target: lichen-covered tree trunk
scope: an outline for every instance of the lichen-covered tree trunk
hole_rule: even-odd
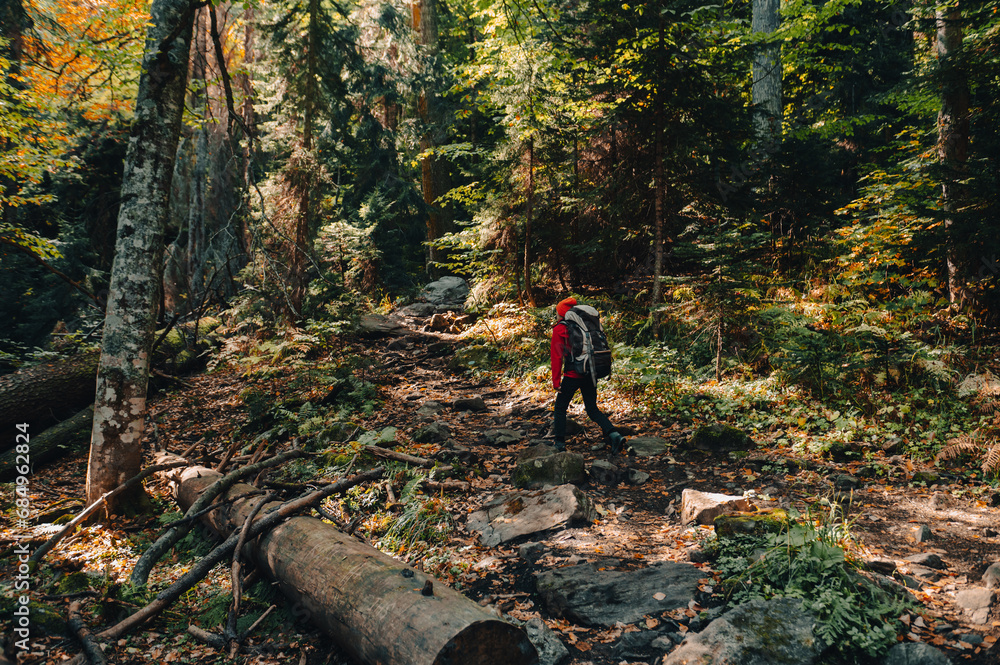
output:
[[[163,239],[171,182],[183,108],[194,12],[191,0],[153,0],[131,135],[125,161],[116,243],[99,366],[87,482],[88,503],[138,474],[141,467],[141,443],[146,407],[146,392],[162,271]],[[106,506],[109,515],[129,511],[142,496],[141,488],[131,495],[121,495]]]
[[[964,35],[960,7],[956,2],[952,5],[938,8],[936,12],[937,35],[936,48],[941,89],[941,105],[938,117],[938,157],[943,168],[942,185],[943,208],[945,213],[946,255],[949,299],[953,304],[964,299],[963,266],[965,259],[961,248],[960,225],[956,221],[956,215],[961,206],[961,180],[966,176],[970,128],[969,105],[969,89],[966,72],[961,61],[961,54]]]
[[[753,122],[758,145],[776,146],[781,140],[782,98],[780,44],[764,43],[757,46],[753,61],[752,72],[753,81],[752,86]],[[780,23],[779,8],[780,0],[752,0],[752,33],[770,34],[777,30]]]

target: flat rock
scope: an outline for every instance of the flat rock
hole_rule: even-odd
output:
[[[881,665],[951,665],[950,659],[941,651],[926,643],[904,642],[895,645],[888,651]]]
[[[366,314],[360,318],[357,325],[359,332],[364,335],[370,336],[403,335],[410,331],[396,315],[385,316],[377,314]]]
[[[430,303],[413,303],[398,310],[399,313],[404,316],[415,317],[427,317],[432,315],[435,313],[436,309],[435,305]]]
[[[751,507],[750,501],[743,497],[713,493],[707,493],[689,489],[684,489],[682,493],[681,506],[681,522],[685,524],[693,522],[705,525],[711,525],[716,517],[728,512],[749,511]]]
[[[483,435],[489,445],[506,447],[519,442],[524,439],[524,431],[501,428],[503,429],[488,430]]]
[[[938,555],[933,553],[923,552],[906,557],[905,560],[918,565],[936,569],[944,569],[947,567],[945,563]]]
[[[698,581],[705,575],[696,567],[686,563],[660,562],[648,567],[631,571],[602,571],[592,564],[584,564],[545,571],[536,575],[536,587],[539,597],[549,612],[587,626],[613,626],[616,622],[630,623],[640,620],[645,615],[687,607],[698,591]]]
[[[687,665],[691,664],[718,665],[812,665],[826,646],[814,632],[815,618],[803,608],[801,599],[776,598],[768,601],[755,600],[738,606],[711,622],[704,631],[687,636],[680,646],[663,659],[663,665]]]
[[[482,509],[469,515],[467,526],[470,531],[478,532],[483,545],[494,546],[524,536],[558,528],[565,528],[577,523],[591,523],[595,516],[595,511],[587,495],[570,483],[549,489],[500,495],[487,502]]]
[[[667,440],[659,437],[645,436],[628,438],[626,446],[632,450],[637,457],[648,457],[664,453],[667,450],[668,444]]]
[[[991,589],[975,587],[958,592],[955,599],[956,606],[962,609],[972,622],[978,624],[984,624],[987,622],[990,610],[992,606],[995,592]]]

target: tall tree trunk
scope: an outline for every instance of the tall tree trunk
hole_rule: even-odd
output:
[[[168,199],[183,110],[194,13],[191,0],[153,0],[132,130],[125,161],[115,254],[98,371],[95,410],[87,477],[87,495],[89,503],[139,473],[141,466],[141,444],[144,425],[149,364],[162,269],[164,227],[169,210]],[[119,496],[105,507],[109,515],[132,510],[145,495],[140,487],[133,493]]]
[[[528,141],[527,149],[528,159],[528,178],[525,220],[525,228],[523,264],[526,303],[531,307],[536,307],[531,277],[531,270],[532,260],[531,253],[534,191],[534,142],[533,138]]]
[[[664,253],[664,219],[665,197],[664,148],[664,103],[660,85],[657,85],[655,96],[655,123],[654,204],[654,224],[655,228],[653,281],[651,296],[651,310],[655,326],[658,319],[654,309],[662,302],[662,284]],[[659,71],[663,71],[665,47],[665,31],[664,20],[661,15],[659,21],[657,58]]]
[[[319,43],[319,0],[308,0],[307,67],[305,98],[303,102],[303,125],[301,162],[297,167],[298,211],[294,228],[290,275],[289,307],[288,318],[294,320],[301,316],[303,303],[308,283],[308,252],[311,242],[313,222],[311,192],[315,164],[312,156],[315,115],[318,92],[316,88],[317,66]]]
[[[454,230],[453,214],[450,205],[438,203],[437,199],[448,191],[451,185],[448,161],[427,153],[421,160],[421,181],[424,201],[428,208],[427,226],[427,239],[432,243]],[[418,41],[423,48],[428,64],[426,74],[431,81],[437,78],[438,70],[439,41],[436,0],[419,0],[413,3],[413,28],[419,36]],[[442,116],[436,83],[431,83],[423,92],[418,102],[418,110],[423,126],[420,144],[421,151],[426,153],[443,144]],[[446,252],[430,244],[427,255],[427,272],[433,279],[441,276],[441,270],[436,264],[446,260]]]
[[[937,39],[936,47],[941,89],[941,105],[938,117],[938,156],[943,168],[942,187],[943,208],[945,213],[946,257],[949,299],[951,303],[960,303],[964,298],[964,261],[960,226],[956,220],[956,213],[961,206],[962,195],[960,182],[966,173],[970,128],[969,107],[969,91],[966,71],[962,62],[963,25],[959,3],[956,1],[953,5],[936,9]]]
[[[779,44],[768,43],[757,45],[752,68],[752,94],[754,131],[759,146],[777,146],[781,139],[782,107],[782,90],[780,48]],[[779,8],[780,0],[752,0],[752,33],[772,34],[780,25]]]

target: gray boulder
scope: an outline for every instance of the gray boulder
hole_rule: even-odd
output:
[[[801,599],[777,598],[768,601],[756,600],[740,605],[710,623],[704,631],[689,636],[663,660],[663,665],[684,665],[696,663],[700,665],[812,665],[826,646],[814,632],[815,618],[803,608]]]
[[[647,437],[634,437],[628,438],[626,444],[634,453],[638,457],[648,457],[664,453],[667,450],[668,444],[667,440],[659,437],[645,436]]]
[[[536,588],[542,602],[550,613],[587,626],[613,626],[616,622],[630,623],[640,620],[645,615],[687,607],[689,602],[698,593],[698,582],[704,575],[698,568],[690,564],[670,562],[660,562],[646,568],[630,571],[600,571],[592,563],[544,571],[536,576]]]
[[[470,291],[465,279],[453,276],[446,276],[425,286],[421,294],[423,299],[436,306],[454,306],[457,310],[462,308]]]
[[[930,645],[923,643],[906,642],[897,644],[890,649],[883,660],[883,665],[950,665],[951,661],[944,653]]]
[[[422,427],[415,432],[413,437],[416,442],[423,443],[438,443],[446,441],[451,435],[449,427],[444,422],[436,421]]]
[[[552,447],[544,444],[534,446],[522,452],[511,476],[511,483],[517,488],[533,489],[549,486],[563,485],[567,483],[577,485],[587,481],[587,473],[582,455],[570,452],[558,452]]]
[[[468,519],[467,526],[469,530],[480,534],[480,539],[483,544],[490,547],[524,536],[559,528],[565,528],[574,524],[592,522],[596,514],[589,498],[571,483],[548,489],[500,495],[487,502],[482,509],[471,514]]]

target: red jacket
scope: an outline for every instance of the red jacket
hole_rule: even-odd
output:
[[[552,380],[554,389],[559,390],[563,371],[564,358],[571,353],[568,328],[560,322],[554,326],[551,339],[551,368]],[[571,378],[583,378],[580,374],[572,370],[566,370],[565,376]]]

